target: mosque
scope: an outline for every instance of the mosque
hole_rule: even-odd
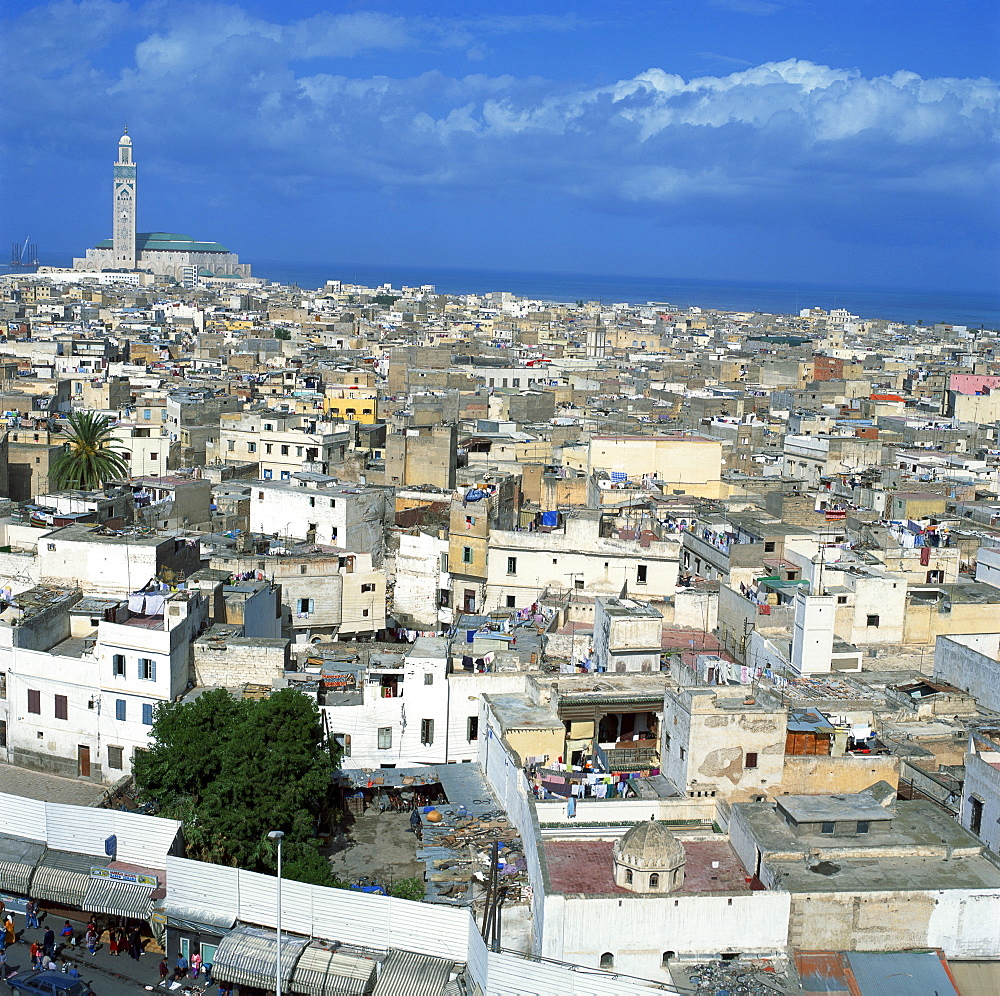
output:
[[[196,277],[251,277],[251,265],[240,263],[238,256],[219,243],[196,241],[185,235],[162,232],[136,232],[136,166],[132,153],[132,141],[126,130],[118,142],[118,159],[114,165],[113,238],[102,241],[86,251],[85,257],[73,259],[73,269],[96,272],[106,270],[143,270],[189,282]]]

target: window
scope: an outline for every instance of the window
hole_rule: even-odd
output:
[[[366,608],[362,610],[362,617],[368,617],[370,613],[369,609]]]
[[[289,455],[289,445],[281,445],[280,450],[280,455]]]
[[[335,744],[340,750],[344,757],[351,757],[351,735],[343,733],[335,733],[331,735]]]
[[[110,769],[121,770],[123,767],[123,748],[119,746],[113,746],[109,745],[107,749],[108,755],[108,766]]]
[[[57,544],[49,542],[51,543],[47,543],[47,550],[53,553],[56,549],[56,545]]]
[[[637,571],[636,584],[647,584],[647,565],[637,565]]]
[[[235,451],[235,440],[230,438],[227,442],[228,449],[230,452]]]
[[[869,834],[870,825],[869,821],[857,821],[857,825],[856,832],[859,834]]]
[[[370,583],[366,584],[361,584],[361,593],[374,592],[376,587],[374,583]]]
[[[117,721],[126,721],[127,715],[127,702],[123,699],[116,699],[115,706],[115,717]]]
[[[970,796],[970,815],[969,828],[972,833],[978,836],[981,834],[984,805],[984,801],[975,796]]]
[[[847,604],[848,600],[848,595],[837,595],[837,604],[842,605]]]
[[[125,671],[126,665],[125,656],[121,654],[115,654],[112,658],[112,666],[113,676],[125,676]]]
[[[745,760],[744,767],[747,769],[756,769],[758,765],[758,752],[747,752],[745,755]]]
[[[517,571],[517,557],[507,557],[507,575],[515,575]]]
[[[473,561],[473,552],[471,547],[463,547],[462,560],[464,564],[471,564]]]
[[[249,453],[255,453],[257,450],[257,444],[254,442],[248,442],[247,448]]]
[[[149,726],[153,725],[154,720],[153,716],[154,710],[154,705],[151,703],[142,703],[142,724]]]
[[[40,698],[40,690],[27,689],[27,710],[29,714],[41,715]]]
[[[142,658],[138,658],[138,677],[142,680],[156,681],[156,665],[154,659]]]
[[[512,595],[506,595],[506,607],[511,608],[516,607],[516,596]]]
[[[478,740],[479,722],[478,716],[470,716],[467,720],[467,740],[471,742]]]
[[[284,481],[290,480],[290,471],[281,471],[280,479]]]
[[[775,541],[768,541],[764,543],[764,553],[771,553],[775,552]]]
[[[378,749],[391,749],[392,745],[392,727],[384,727],[382,728],[378,728],[377,739],[377,743]]]
[[[143,417],[146,421],[151,419],[151,409],[143,409]]]
[[[56,694],[54,697],[54,715],[56,719],[64,720],[68,720],[68,696]]]
[[[434,741],[434,719],[421,719],[421,743],[424,745],[432,745]]]
[[[686,750],[683,746],[679,748],[680,760],[684,760],[686,756]]]
[[[872,628],[878,628],[880,621],[880,616],[877,614],[868,614],[867,617],[866,626]]]
[[[425,673],[423,677],[424,677],[424,685],[433,685],[433,680],[434,676],[433,673]]]
[[[270,469],[264,469],[263,474],[263,480],[271,480],[274,472]]]
[[[303,575],[307,573],[307,565],[300,565],[300,574]]]
[[[265,423],[264,426],[265,431],[273,431],[273,424],[271,423]]]
[[[265,453],[267,454],[271,454],[272,452],[272,448],[273,448],[271,443],[265,443]]]
[[[310,598],[299,598],[298,603],[297,612],[301,615],[309,614],[313,612],[314,600]]]
[[[614,969],[614,955],[610,952],[604,952],[600,958],[600,969]]]
[[[584,578],[577,578],[574,582],[574,588],[577,590],[584,590]]]
[[[626,868],[626,874],[625,876],[626,880],[626,884],[633,885],[633,874],[632,870]]]
[[[820,834],[833,834],[835,831],[835,822],[828,822],[822,822],[820,826]]]
[[[309,506],[311,507],[315,507],[316,501],[316,500],[314,496],[310,496],[309,499]]]
[[[659,873],[651,873],[649,877],[649,889],[659,888]]]

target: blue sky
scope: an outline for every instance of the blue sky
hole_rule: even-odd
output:
[[[338,261],[960,290],[995,288],[1000,258],[997,137],[1000,102],[1000,6],[993,0],[590,0],[586,2],[365,2],[129,0],[6,1],[0,31],[5,80],[0,115],[3,198],[0,234],[7,242],[30,235],[44,252],[78,253],[111,233],[110,174],[121,126],[128,123],[139,168],[139,229],[172,230],[226,243],[246,259]]]

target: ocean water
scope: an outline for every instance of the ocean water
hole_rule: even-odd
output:
[[[643,304],[650,301],[666,302],[679,307],[699,307],[793,314],[806,307],[844,308],[860,317],[929,325],[940,322],[973,327],[1000,328],[1000,292],[935,292],[924,289],[872,288],[701,280],[557,273],[338,263],[300,263],[253,261],[253,275],[310,289],[318,288],[331,279],[368,286],[390,283],[395,287],[434,284],[439,292],[456,294],[507,291],[530,298],[571,303],[581,300],[599,300],[606,304],[617,303]]]
[[[1000,330],[1000,291],[948,292],[911,289],[703,280],[545,272],[505,271],[427,266],[379,265],[339,262],[251,261],[255,276],[308,289],[320,288],[329,279],[369,286],[391,283],[394,287],[434,284],[439,292],[457,294],[508,291],[521,296],[550,301],[574,303],[579,300],[598,300],[605,304],[663,302],[682,308],[691,306],[796,315],[801,308],[844,308],[859,317],[929,325],[939,322]],[[43,254],[41,261],[46,265],[69,266],[71,259]],[[0,264],[0,273],[11,272],[9,267]]]

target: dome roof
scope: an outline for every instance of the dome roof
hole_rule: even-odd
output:
[[[614,846],[614,858],[616,862],[637,868],[650,869],[675,869],[686,862],[686,854],[682,844],[671,832],[664,823],[651,820],[632,827]]]
[[[132,139],[128,136],[127,131],[120,137],[119,144],[121,146],[125,145],[129,147],[132,143]]]

